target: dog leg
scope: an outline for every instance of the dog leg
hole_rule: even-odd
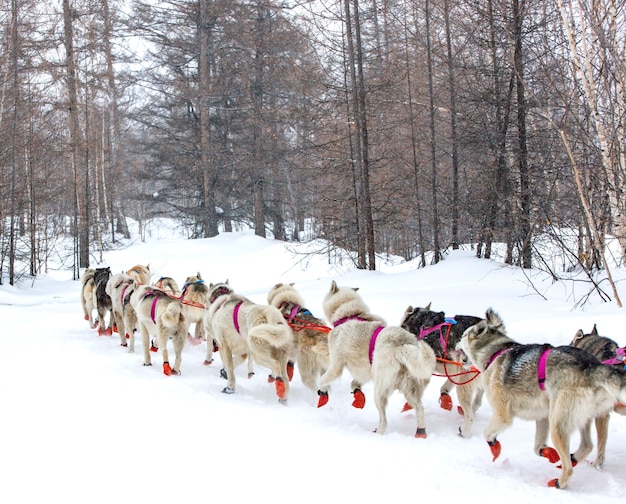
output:
[[[142,322],[140,325],[140,330],[142,338],[142,342],[144,355],[144,366],[151,366],[150,336],[148,330]]]
[[[388,388],[390,387],[384,387],[375,383],[374,386],[374,396],[375,404],[377,408],[379,415],[379,421],[378,426],[375,432],[381,435],[385,433],[387,425],[386,409],[388,402],[389,397],[393,391]]]
[[[596,468],[600,468],[604,465],[606,447],[608,436],[608,428],[610,416],[610,412],[595,419],[595,424],[597,436],[597,448],[596,457],[592,465]],[[574,455],[577,460],[582,460],[583,458],[579,452],[580,448]]]
[[[335,361],[331,361],[329,367],[326,371],[321,377],[318,392],[319,397],[318,402],[318,408],[324,405],[328,402],[328,394],[329,388],[331,383],[340,377],[343,371],[344,366],[342,362]]]
[[[459,403],[459,407],[463,412],[464,418],[464,422],[463,426],[459,428],[459,433],[461,437],[469,437],[474,420],[475,414],[473,403],[474,388],[473,381],[465,384],[459,385],[456,388],[456,393]]]
[[[547,440],[549,429],[549,423],[548,419],[542,419],[536,421],[534,448],[534,452],[541,457],[547,458],[550,463],[555,463],[560,460],[560,456],[554,448],[547,446]]]
[[[595,419],[596,428],[598,440],[598,448],[596,458],[593,463],[594,468],[601,467],[603,463],[607,437],[609,414],[607,414]],[[577,450],[571,457],[573,466],[577,465],[577,462],[585,459],[591,452],[593,448],[593,443],[591,437],[591,419],[580,429],[580,444]],[[602,425],[605,420],[606,424]]]
[[[490,419],[484,430],[484,437],[488,444],[492,453],[494,462],[498,458],[501,452],[501,447],[500,442],[496,439],[498,434],[510,427],[513,421],[512,417],[508,413],[500,412],[496,410]]]
[[[227,385],[221,392],[228,394],[233,394],[235,391],[235,387],[236,383],[234,373],[234,368],[233,357],[232,352],[228,344],[224,340],[220,344],[220,354],[224,365],[224,369],[226,373]]]
[[[560,457],[562,466],[561,475],[558,479],[553,479],[548,482],[548,486],[561,489],[566,488],[568,481],[573,473],[573,468],[569,453],[569,437],[570,433],[564,423],[558,418],[550,418],[550,430],[551,438],[556,450]]]
[[[440,394],[439,403],[441,408],[446,410],[451,411],[453,404],[450,394],[450,392],[454,387],[454,385],[448,378],[445,383],[441,386],[440,390]]]
[[[175,361],[173,369],[172,374],[181,375],[182,353],[185,343],[185,339],[187,331],[185,330],[184,332],[180,332],[172,337],[175,356]]]

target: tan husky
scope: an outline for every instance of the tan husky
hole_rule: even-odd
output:
[[[128,340],[135,329],[135,327],[126,326],[124,315],[124,305],[128,303],[133,289],[131,287],[135,281],[130,276],[125,273],[118,273],[112,275],[109,279],[106,286],[106,293],[110,295],[113,315],[115,319],[118,333],[120,337],[120,346],[128,347]],[[134,346],[129,351],[134,351]]]
[[[570,456],[570,436],[576,429],[585,429],[588,433],[593,419],[609,413],[617,402],[626,403],[626,375],[623,370],[603,364],[589,352],[567,345],[556,347],[546,344],[519,344],[507,335],[503,321],[493,310],[488,309],[485,319],[467,329],[458,345],[482,373],[485,392],[493,411],[492,416],[484,430],[484,436],[490,447],[494,460],[500,455],[501,447],[497,435],[511,426],[515,417],[536,421],[534,452],[553,462],[560,460],[562,470],[560,477],[549,481],[548,486],[564,489],[573,473],[573,465],[588,455],[592,449],[591,442],[582,442],[576,452]],[[549,432],[555,448],[545,446]]]
[[[328,337],[329,367],[320,380],[318,408],[328,402],[328,392],[330,384],[342,375],[344,368],[348,369],[353,378],[351,385],[354,396],[353,406],[360,408],[365,406],[365,397],[360,387],[371,379],[374,386],[375,401],[379,414],[378,433],[383,434],[387,427],[386,408],[390,396],[396,389],[403,393],[408,404],[415,410],[417,425],[415,437],[426,438],[425,416],[422,401],[423,392],[429,383],[436,366],[436,355],[430,346],[399,326],[387,326],[382,318],[371,313],[355,288],[340,287],[332,280],[330,288],[323,301],[323,307],[327,320],[334,326]]]
[[[190,340],[192,344],[200,344],[202,340],[206,340],[206,336],[203,324],[203,320],[206,309],[209,303],[209,288],[204,282],[199,272],[197,274],[187,277],[183,285],[180,299],[183,304],[184,313],[189,323],[195,325],[194,337]]]
[[[135,280],[140,284],[149,284],[151,280],[151,275],[150,268],[149,264],[144,266],[145,265],[136,264],[125,273]]]
[[[292,330],[294,344],[288,367],[290,378],[293,371],[294,363],[297,364],[299,374],[304,385],[316,393],[318,389],[318,379],[328,367],[328,334],[331,330],[324,321],[314,316],[305,306],[304,300],[293,284],[278,283],[270,289],[267,298],[268,304],[274,306],[280,310]]]
[[[189,324],[184,314],[183,305],[180,301],[149,285],[140,286],[135,283],[136,288],[131,296],[130,301],[137,315],[137,324],[142,336],[145,366],[151,366],[150,345],[150,334],[157,335],[158,347],[162,353],[163,363],[163,372],[167,375],[179,375],[182,358],[182,352],[188,333]],[[169,339],[172,340],[175,356],[174,366],[170,366],[167,345]]]
[[[228,380],[227,386],[221,391],[230,395],[236,391],[235,368],[247,359],[248,363],[248,377],[254,374],[253,366],[255,362],[271,370],[269,381],[275,383],[276,393],[281,403],[287,403],[289,391],[289,381],[287,377],[287,363],[293,343],[292,333],[281,312],[273,306],[257,304],[244,297],[233,292],[226,282],[210,285],[210,305],[205,318],[207,333],[213,335],[217,342],[224,367],[219,373]]]

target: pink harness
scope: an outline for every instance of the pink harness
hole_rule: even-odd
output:
[[[373,355],[376,342],[377,338],[379,334],[384,328],[384,326],[378,326],[374,331],[371,337],[369,347],[369,360],[371,365],[373,361]]]
[[[446,335],[448,335],[450,331],[451,326],[457,322],[452,319],[445,319],[445,321],[437,325],[426,328],[421,327],[419,332],[418,339],[423,339],[429,334],[438,330],[439,330],[439,337],[444,356],[448,356],[448,351],[446,337],[444,337],[444,331],[441,329],[446,326],[447,330]]]
[[[370,339],[369,348],[369,360],[371,365],[373,361],[373,355],[376,342],[377,338],[379,334],[384,328],[384,326],[378,326],[374,331]],[[368,320],[358,316],[349,316],[341,319],[332,324],[336,327],[350,320],[355,320],[369,322]]]
[[[155,296],[152,303],[151,308],[151,318],[154,324],[155,323],[156,323],[155,317],[156,313],[156,305],[159,299],[159,296]]]
[[[621,364],[624,363],[624,367],[626,370],[626,347],[622,348],[620,348],[616,349],[616,353],[615,357],[612,358],[601,362],[604,364],[609,365]]]
[[[240,301],[235,307],[233,313],[233,321],[235,328],[236,329],[239,334],[240,332],[240,327],[238,317],[239,312],[240,308],[244,301]]]
[[[541,355],[539,359],[537,374],[538,372],[538,385],[541,390],[545,390],[546,371],[546,367],[547,359],[552,350],[551,348],[547,348]]]

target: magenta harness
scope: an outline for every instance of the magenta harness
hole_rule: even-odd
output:
[[[622,348],[617,348],[615,357],[601,362],[602,364],[611,365],[624,364],[624,369],[626,369],[626,347]]]
[[[537,374],[538,385],[541,390],[545,390],[546,371],[547,359],[553,348],[547,348],[541,355],[539,359],[538,365]],[[513,349],[514,347],[515,346],[504,348],[492,355],[485,366],[485,370],[501,355]]]
[[[458,323],[453,319],[446,318],[443,322],[437,325],[426,328],[421,327],[419,332],[418,339],[423,339],[432,332],[439,331],[439,338],[443,353],[444,357],[448,355],[448,350],[447,339],[444,335],[444,331],[442,329],[445,327],[447,330],[445,335],[449,335],[449,332],[452,325]]]
[[[238,333],[240,333],[239,316],[238,318],[240,308],[244,301],[240,301],[235,307],[233,313],[233,321],[235,328],[236,329]]]
[[[378,326],[373,332],[370,339],[369,346],[369,350],[368,355],[370,364],[372,364],[374,351],[375,346],[377,338],[380,333],[384,328],[384,326]],[[354,320],[368,322],[370,321],[358,316],[347,316],[335,322],[332,326],[336,327],[350,320]]]

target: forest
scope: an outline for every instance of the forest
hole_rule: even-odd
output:
[[[386,253],[424,264],[445,260],[447,252],[471,243],[478,258],[491,258],[494,244],[504,244],[506,263],[524,268],[547,267],[540,244],[547,236],[564,249],[561,270],[607,271],[606,237],[617,241],[623,262],[626,258],[626,58],[626,3],[620,0],[57,0],[0,0],[0,283],[15,284],[20,278],[45,272],[50,256],[59,254],[78,279],[80,270],[98,262],[103,252],[128,235],[128,218],[141,224],[159,216],[178,220],[190,239],[214,237],[219,233],[251,228],[259,236],[288,241],[325,240],[330,246],[354,250],[356,268],[375,270],[377,259]]]

